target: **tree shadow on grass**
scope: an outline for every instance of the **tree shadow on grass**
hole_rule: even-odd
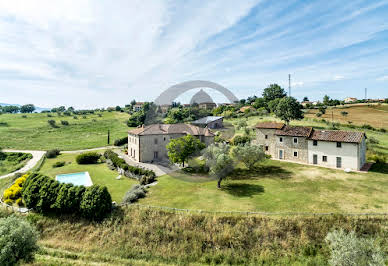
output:
[[[264,193],[264,187],[260,185],[254,184],[245,184],[227,183],[222,186],[222,190],[234,196],[241,197],[251,197],[254,195],[260,194]]]
[[[377,163],[373,164],[373,165],[369,171],[370,172],[380,173],[384,174],[388,174],[388,163],[384,163],[380,162],[381,163]]]
[[[236,180],[250,179],[267,178],[272,178],[287,179],[291,178],[292,172],[289,171],[281,167],[277,166],[269,165],[270,166],[267,165],[263,166],[258,166],[251,170],[247,169],[243,169],[239,168],[234,171],[230,176],[231,179]]]

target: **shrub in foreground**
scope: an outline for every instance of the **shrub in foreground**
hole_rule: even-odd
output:
[[[123,203],[132,203],[137,201],[138,199],[146,197],[145,196],[147,191],[146,191],[144,186],[137,184],[135,185],[133,185],[130,190],[128,190],[124,196],[123,201]]]
[[[331,256],[329,261],[330,265],[381,265],[381,266],[385,265],[384,261],[384,257],[380,247],[374,244],[373,239],[358,238],[354,232],[346,233],[341,229],[338,231],[329,232],[325,240],[329,245],[331,253]]]
[[[0,264],[5,266],[10,265],[16,265],[22,261],[27,262],[33,261],[34,257],[34,253],[38,250],[37,241],[38,235],[36,231],[29,223],[25,221],[21,218],[14,216],[9,216],[9,217],[0,219]]]
[[[87,152],[85,153],[79,154],[76,158],[76,162],[79,164],[93,164],[97,163],[101,155],[95,152]]]
[[[105,186],[102,187],[97,185],[92,186],[87,188],[83,196],[80,204],[80,208],[82,216],[89,219],[96,220],[102,220],[111,211],[112,205],[112,201],[111,196]]]

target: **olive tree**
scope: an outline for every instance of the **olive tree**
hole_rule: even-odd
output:
[[[9,265],[16,265],[22,261],[27,262],[31,262],[34,258],[34,254],[38,249],[37,242],[38,234],[34,228],[27,222],[21,218],[14,216],[9,216],[9,217],[0,219],[0,265],[8,266]]]
[[[222,180],[226,178],[234,169],[234,161],[230,154],[230,147],[226,144],[221,143],[219,144],[213,144],[209,146],[204,150],[203,155],[206,161],[206,165],[209,167],[209,171],[211,175],[218,177],[217,187],[221,189],[221,184]]]
[[[330,249],[331,255],[329,262],[330,265],[375,265],[385,265],[383,253],[380,248],[374,243],[373,239],[360,238],[356,236],[355,232],[346,233],[341,229],[328,233],[325,239],[326,243],[328,243]]]
[[[266,157],[264,152],[262,146],[246,144],[244,145],[239,145],[234,148],[232,153],[234,158],[235,158],[240,162],[244,164],[249,170],[252,170],[256,164],[257,163],[263,161]]]

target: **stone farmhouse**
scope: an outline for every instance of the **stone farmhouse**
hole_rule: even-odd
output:
[[[206,127],[212,129],[216,129],[223,128],[223,116],[207,116],[191,122],[191,124],[201,127]]]
[[[172,138],[173,139],[178,138],[189,134],[195,136],[207,146],[214,142],[214,134],[207,128],[201,128],[193,125],[180,123],[182,124],[155,124],[141,127],[128,131],[128,155],[134,160],[138,162],[150,162],[167,161],[168,158],[166,146]]]
[[[360,170],[366,162],[366,135],[362,132],[323,130],[316,130],[311,127],[293,126],[289,126],[282,123],[270,122],[263,122],[256,125],[256,144],[263,146],[266,153],[270,155],[275,159],[292,161],[296,162],[343,169]]]

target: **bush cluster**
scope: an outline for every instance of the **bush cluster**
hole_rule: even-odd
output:
[[[69,124],[69,122],[65,120],[61,120],[61,124],[65,126],[68,126]]]
[[[234,145],[242,145],[250,142],[250,137],[246,135],[240,136],[242,135],[238,135],[233,138],[232,143]]]
[[[46,153],[46,158],[56,158],[60,153],[61,152],[57,149],[51,149],[53,150],[48,150]]]
[[[52,166],[54,168],[62,167],[67,163],[63,161],[57,161],[59,162],[55,162]]]
[[[25,182],[22,191],[22,196],[25,203],[28,208],[32,208],[41,213],[78,214],[86,218],[94,220],[101,220],[111,211],[112,205],[111,195],[109,193],[106,187],[96,185],[86,188],[83,186],[75,186],[71,184],[60,183],[57,181],[43,175],[35,173],[29,176]]]
[[[128,137],[122,137],[124,138],[116,139],[114,142],[114,146],[121,146],[127,143],[128,143]]]
[[[24,205],[21,199],[22,193],[22,188],[28,176],[28,174],[26,174],[21,177],[15,180],[14,184],[10,187],[4,191],[3,197],[3,201],[7,204],[11,205],[14,203],[18,204],[20,206]]]
[[[134,175],[138,176],[142,176],[144,184],[148,184],[154,182],[155,180],[156,175],[154,171],[150,170],[146,170],[138,167],[128,165],[125,161],[125,160],[121,158],[115,153],[111,150],[106,150],[104,153],[104,157],[112,163],[114,167],[123,169],[125,172],[129,172]]]
[[[138,199],[143,198],[144,198],[147,192],[144,186],[142,185],[136,184],[132,186],[130,190],[128,190],[124,196],[123,201],[123,203],[132,203],[137,201]]]
[[[80,154],[76,157],[76,162],[79,164],[93,164],[97,163],[101,156],[101,155],[95,152],[88,152]]]

